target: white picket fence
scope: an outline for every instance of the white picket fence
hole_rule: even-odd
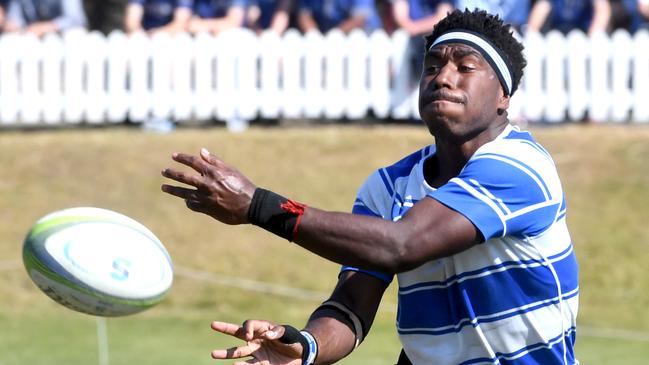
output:
[[[410,79],[410,65],[406,56],[408,36],[400,31],[389,36],[381,30],[368,35],[360,31],[346,35],[335,31],[322,35],[316,32],[303,35],[291,29],[282,38],[270,32],[258,36],[248,30],[237,29],[215,37],[205,34],[194,37],[184,34],[172,37],[161,33],[150,38],[143,34],[127,35],[116,31],[106,37],[99,33],[75,30],[59,35],[50,35],[41,40],[28,35],[7,34],[0,37],[0,126],[25,126],[123,123],[126,119],[136,122],[157,118],[168,118],[181,123],[190,120],[217,120],[239,124],[257,118],[341,119],[360,120],[371,114],[376,118],[408,119],[417,117],[417,92]],[[581,120],[586,114],[594,121],[631,122],[649,122],[649,32],[639,32],[632,36],[622,30],[609,37],[604,34],[590,38],[577,31],[566,36],[554,32],[547,35],[529,34],[524,39],[528,63],[522,87],[512,99],[510,115],[534,121],[560,122],[567,120]]]

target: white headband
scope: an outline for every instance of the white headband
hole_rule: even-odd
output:
[[[437,45],[445,43],[461,43],[470,45],[480,50],[480,52],[492,66],[499,77],[507,95],[511,95],[512,87],[512,76],[509,68],[500,54],[491,44],[475,34],[464,31],[453,31],[439,36],[432,44],[428,51]]]

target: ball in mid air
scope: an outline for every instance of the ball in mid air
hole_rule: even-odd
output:
[[[23,261],[30,278],[48,296],[68,308],[91,315],[111,317],[137,313],[161,302],[170,289],[173,278],[173,268],[171,259],[165,247],[151,231],[138,222],[124,215],[105,209],[89,207],[80,207],[62,210],[48,214],[36,222],[25,239],[23,247]]]

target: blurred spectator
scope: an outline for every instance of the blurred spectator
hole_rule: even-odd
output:
[[[193,0],[128,0],[124,21],[126,33],[129,33],[144,30],[150,33],[161,32],[159,31],[174,33],[186,31],[192,12]]]
[[[511,24],[519,33],[523,33],[523,27],[527,24],[531,6],[530,0],[456,0],[456,7],[461,10],[467,8],[470,10],[477,8],[484,10],[491,14],[499,15],[505,22]],[[576,0],[579,1],[590,1],[588,0]]]
[[[407,32],[411,36],[408,47],[408,59],[411,64],[411,81],[416,84],[423,64],[424,56],[425,40],[424,36],[431,32],[434,26],[450,12],[453,8],[452,2],[443,0],[392,0],[392,12],[396,25]]]
[[[299,0],[297,19],[298,25],[301,31],[305,33],[311,30],[317,29],[323,34],[335,28],[340,29],[343,33],[348,33],[357,28],[363,29],[369,32],[381,27],[381,22],[375,6],[374,0]]]
[[[408,32],[411,36],[424,35],[430,33],[437,22],[445,17],[447,13],[453,10],[453,5],[451,0],[392,0],[392,11],[396,24],[402,29]]]
[[[249,0],[195,0],[194,11],[195,15],[190,22],[189,30],[193,33],[208,32],[217,34],[228,29],[244,26],[246,11]]]
[[[626,28],[632,32],[634,32],[640,29],[649,29],[649,0],[624,0],[624,6],[629,16],[629,23]]]
[[[88,22],[88,26],[90,30],[98,30],[105,34],[118,29],[122,30],[124,26],[125,9],[127,5],[128,0],[83,0],[83,3]]]
[[[574,29],[579,29],[590,35],[599,32],[605,32],[611,17],[611,6],[608,0],[537,0],[530,13],[528,25],[528,31],[537,31],[546,32],[552,29],[556,29],[564,33],[567,33]]]
[[[6,14],[6,9],[7,1],[5,0],[0,0],[0,33],[4,31],[5,26]]]
[[[67,29],[86,26],[86,18],[81,0],[10,0],[7,9],[7,17],[5,29],[9,31],[23,31],[41,37],[49,33],[67,30]]]
[[[259,33],[267,29],[271,29],[278,34],[282,34],[289,26],[291,15],[293,10],[294,0],[252,0],[247,13],[246,22],[249,27]]]

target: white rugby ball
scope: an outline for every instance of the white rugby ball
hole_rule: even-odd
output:
[[[122,316],[142,311],[162,301],[172,285],[173,273],[172,261],[165,247],[149,229],[127,216],[105,209],[89,207],[80,207],[62,210],[46,215],[35,223],[25,239],[23,249],[23,259],[26,270],[33,281],[44,293],[59,303],[76,311],[99,316]]]

